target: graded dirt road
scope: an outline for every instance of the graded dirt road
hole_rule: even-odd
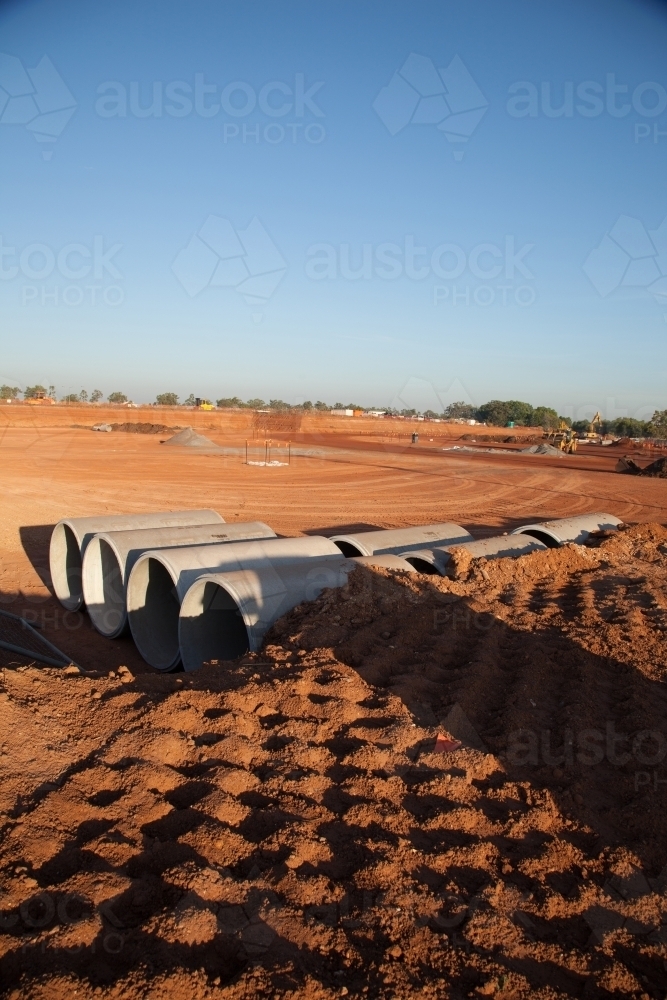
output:
[[[290,466],[244,466],[246,437],[262,451],[248,426],[195,425],[225,451],[208,454],[163,447],[160,435],[98,434],[41,415],[0,425],[1,605],[34,621],[87,672],[75,677],[5,656],[0,683],[0,980],[4,994],[18,998],[233,998],[415,997],[663,997],[667,991],[667,740],[664,642],[667,631],[667,483],[614,474],[616,456],[597,448],[571,458],[441,451],[456,442],[420,428],[420,445],[409,445],[409,431],[357,434],[320,425],[295,429]],[[530,521],[600,509],[638,525],[600,543],[461,568],[458,579],[357,572],[349,587],[296,610],[275,625],[262,653],[186,675],[153,675],[127,640],[105,641],[90,628],[86,614],[68,614],[50,597],[47,561],[49,529],[63,515],[213,506],[229,521],[262,519],[285,535],[456,520],[480,537]]]

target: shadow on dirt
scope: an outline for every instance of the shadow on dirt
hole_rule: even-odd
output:
[[[170,810],[142,825],[143,844],[117,869],[95,852],[95,837],[114,837],[114,824],[77,825],[61,851],[38,867],[24,861],[40,890],[17,911],[3,914],[2,927],[17,940],[0,961],[2,981],[15,987],[31,978],[71,972],[96,989],[134,976],[203,975],[210,987],[230,982],[250,960],[261,961],[273,989],[302,989],[309,978],[326,988],[389,997],[445,980],[453,996],[466,995],[496,977],[499,989],[517,975],[535,991],[550,987],[566,997],[605,997],[610,994],[596,982],[615,966],[640,979],[651,996],[665,986],[660,926],[627,916],[625,903],[650,897],[665,861],[667,816],[652,781],[667,755],[664,685],[652,682],[626,662],[594,653],[545,619],[540,629],[513,626],[466,596],[452,600],[423,576],[410,592],[403,582],[363,571],[334,600],[337,614],[346,615],[349,599],[366,595],[370,609],[319,666],[320,696],[303,701],[334,718],[341,665],[350,665],[373,690],[356,717],[299,743],[289,731],[294,716],[273,705],[263,762],[240,766],[212,745],[197,764],[178,770],[190,779],[163,797]],[[102,926],[91,943],[73,941],[66,949],[44,934],[57,924],[63,883],[88,873],[130,876],[131,887],[97,906],[84,898],[82,921],[93,910]],[[308,668],[296,660],[274,664],[265,654],[187,677],[188,690],[223,698],[253,682],[273,690],[279,683],[305,684]],[[428,726],[439,727],[457,705],[489,752],[434,754],[434,737],[414,741],[397,764],[392,742],[399,715],[395,695]],[[323,615],[296,609],[269,639],[289,653],[319,651]],[[233,803],[245,816],[206,812],[207,798],[229,772],[253,775],[256,790],[237,793]],[[609,873],[606,860],[621,845],[638,858],[643,869],[625,879]],[[238,838],[238,860],[225,866],[215,863],[215,844],[230,836]],[[218,901],[183,883],[184,872],[215,881]],[[229,711],[207,709],[206,732],[231,724]],[[154,686],[170,698],[169,677],[135,680],[136,689]],[[565,584],[558,613],[579,615]],[[293,863],[293,847],[307,840],[310,853]],[[590,969],[586,975],[571,972],[571,955]],[[302,792],[295,785],[303,775],[313,779]],[[581,901],[593,893],[602,901],[594,907]],[[403,956],[399,964],[387,954],[391,946]],[[373,766],[362,763],[365,751],[375,754]]]

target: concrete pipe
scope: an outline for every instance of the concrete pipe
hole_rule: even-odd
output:
[[[331,540],[336,543],[342,553],[348,557],[367,556],[384,553],[398,554],[408,550],[468,541],[472,540],[472,535],[463,528],[455,523],[446,522],[424,526],[374,531],[351,534],[344,534],[332,536]]]
[[[103,635],[110,638],[119,637],[127,628],[126,583],[134,564],[143,553],[150,550],[197,545],[226,544],[234,541],[276,537],[275,532],[263,522],[216,523],[207,525],[183,526],[97,533],[87,545],[82,564],[82,579],[84,600],[94,627]]]
[[[324,589],[344,586],[349,573],[356,568],[356,561],[347,559],[339,553],[333,556],[297,560],[290,563],[265,563],[252,569],[240,569],[202,576],[194,582],[185,595],[181,607],[178,625],[178,637],[183,665],[186,671],[198,670],[206,661],[234,659],[248,651],[259,651],[266,632],[275,621],[302,602],[315,600]]]
[[[357,557],[353,557],[352,561],[357,564],[373,568],[383,568],[413,573],[417,570],[404,558],[393,554],[380,554],[380,555]]]
[[[613,515],[599,512],[584,515],[522,526],[512,531],[513,535],[522,534],[529,535],[539,539],[549,547],[558,547],[568,543],[583,543],[592,532],[605,529],[617,529],[623,522]]]
[[[503,535],[464,543],[456,546],[436,547],[432,549],[406,552],[403,557],[419,572],[446,575],[452,548],[463,548],[474,558],[494,559],[508,557],[516,558],[534,551],[544,550],[548,547],[541,541],[533,537],[512,535]]]
[[[51,535],[49,559],[51,576],[55,593],[62,605],[69,610],[77,611],[83,605],[82,576],[82,561],[85,550],[92,537],[99,532],[198,525],[216,523],[224,523],[224,519],[213,509],[196,509],[154,513],[107,515],[63,519],[57,523]]]
[[[392,554],[348,559],[340,554],[334,557],[314,558],[280,566],[266,565],[256,569],[209,574],[199,578],[189,589],[182,602],[179,620],[179,642],[184,670],[189,671],[199,669],[203,663],[212,660],[228,660],[261,648],[266,631],[277,619],[302,602],[315,600],[324,589],[344,586],[350,572],[358,566],[387,568],[412,573],[417,572],[407,561]]]
[[[178,630],[180,604],[188,590],[198,578],[218,572],[246,571],[251,572],[270,567],[277,572],[292,564],[315,558],[322,562],[328,559],[341,560],[340,550],[328,538],[314,537],[271,539],[148,551],[140,556],[129,575],[127,586],[127,607],[130,630],[140,654],[155,669],[165,671],[175,668],[180,661]]]

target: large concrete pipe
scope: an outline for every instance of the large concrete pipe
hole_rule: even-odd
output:
[[[356,564],[373,568],[377,567],[386,569],[399,570],[405,572],[413,573],[417,570],[404,558],[393,554],[378,554],[378,555],[358,557],[353,557],[352,561]]]
[[[106,515],[63,519],[57,523],[51,535],[49,559],[51,576],[55,593],[61,604],[69,610],[78,610],[83,603],[82,580],[82,559],[86,548],[92,537],[99,532],[196,525],[216,523],[224,523],[224,519],[212,508],[153,513]]]
[[[143,658],[157,670],[169,670],[178,665],[180,659],[178,633],[178,624],[180,605],[189,588],[198,578],[218,572],[244,570],[250,572],[270,567],[275,572],[283,572],[287,566],[315,558],[320,564],[330,560],[342,561],[340,551],[332,541],[323,537],[310,537],[271,539],[148,551],[138,558],[129,576],[127,584],[127,606],[129,625],[136,645]]]
[[[126,531],[103,532],[95,535],[88,544],[83,558],[82,571],[83,597],[93,625],[105,637],[116,638],[127,629],[126,583],[134,564],[144,552],[151,550],[197,545],[230,543],[234,541],[276,537],[275,532],[263,522],[218,523],[204,525],[138,529]]]
[[[453,544],[472,540],[472,535],[456,523],[445,522],[424,526],[336,535],[331,537],[343,554],[349,557],[389,553],[399,554],[411,549],[419,549],[427,546]]]
[[[539,523],[525,525],[513,530],[512,535],[525,534],[539,539],[549,547],[557,547],[568,543],[583,543],[592,532],[605,529],[617,529],[623,522],[613,515],[599,512],[589,514]]]
[[[404,558],[419,572],[446,575],[453,548],[459,548],[468,552],[472,558],[494,559],[508,557],[516,558],[534,551],[543,550],[548,548],[543,542],[533,537],[513,535],[504,535],[463,543],[455,546],[437,547],[427,550],[409,551],[404,554]]]
[[[179,619],[179,642],[183,666],[186,671],[197,670],[206,661],[233,659],[248,651],[257,651],[261,646],[265,633],[277,619],[302,602],[316,599],[324,589],[344,586],[349,573],[358,566],[387,568],[409,572],[416,572],[405,560],[390,554],[349,559],[339,554],[335,556],[318,557],[281,564],[272,562],[250,569],[242,569],[204,575],[194,582],[183,599]]]

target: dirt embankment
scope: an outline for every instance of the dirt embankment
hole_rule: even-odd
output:
[[[277,622],[261,654],[205,668],[196,676],[64,675],[53,670],[4,669],[0,702],[3,742],[0,977],[14,1000],[95,995],[127,1000],[226,996],[232,998],[435,997],[494,996],[500,999],[663,997],[667,971],[667,742],[664,644],[667,627],[667,530],[642,524],[590,548],[570,546],[513,560],[471,563],[453,579],[357,571],[344,591],[328,592]]]

